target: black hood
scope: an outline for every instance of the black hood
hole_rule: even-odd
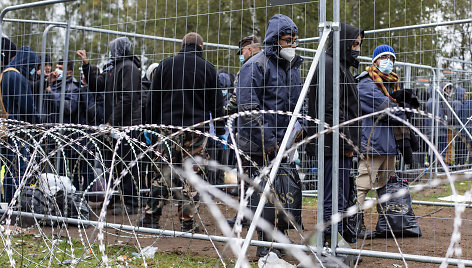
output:
[[[340,60],[341,64],[345,66],[346,68],[351,66],[357,68],[358,68],[359,62],[352,57],[351,51],[352,45],[359,35],[362,35],[362,40],[364,37],[364,30],[355,27],[351,25],[347,24],[343,22],[340,22],[341,29],[340,32]],[[333,32],[331,32],[329,36],[329,40],[330,42],[327,50],[327,54],[331,56],[333,55]]]

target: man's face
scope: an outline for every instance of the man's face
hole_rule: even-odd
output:
[[[298,44],[298,42],[297,35],[288,34],[281,36],[279,39],[279,44],[282,48],[286,48],[291,47],[296,48]]]
[[[445,93],[450,94],[451,94],[453,89],[452,88],[451,86],[447,86],[444,90]]]
[[[353,41],[351,49],[353,51],[360,51],[361,47],[362,39],[362,35],[359,35],[355,41],[354,39],[354,43]]]
[[[60,70],[63,70],[63,64],[56,64],[56,68]]]
[[[260,49],[259,44],[258,44],[251,42],[246,45],[241,49],[241,53],[244,57],[245,61],[246,60],[256,53],[260,51]]]

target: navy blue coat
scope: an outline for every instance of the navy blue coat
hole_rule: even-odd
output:
[[[294,33],[298,31],[297,27],[288,17],[279,14],[272,17],[268,24],[264,42],[264,51],[252,57],[242,67],[239,73],[237,89],[237,100],[239,111],[268,110],[293,111],[301,91],[302,87],[300,68],[303,59],[298,56],[290,63],[278,55],[278,43],[279,37],[287,33]],[[270,114],[261,115],[240,117],[238,121],[238,147],[246,152],[257,155],[262,155],[263,146],[267,153],[280,145],[287,128],[290,116]]]
[[[40,123],[40,118],[37,112],[30,85],[27,78],[30,74],[31,70],[38,65],[40,61],[36,53],[26,46],[20,49],[13,60],[5,68],[13,67],[20,71],[20,74],[13,71],[9,71],[4,73],[1,85],[3,101],[6,109],[10,115],[9,118],[12,119],[24,121],[31,123]]]
[[[464,124],[467,128],[470,133],[472,133],[472,118],[471,120],[467,119],[470,118],[472,115],[472,100],[467,100],[462,104],[461,108],[458,112],[458,115],[460,119]],[[466,135],[465,131],[462,131],[461,134],[469,140],[470,140],[468,136]]]
[[[78,111],[80,94],[79,89],[72,76],[66,79],[66,86],[64,108],[64,112],[63,123],[83,123],[79,121],[79,116]],[[50,85],[51,91],[44,93],[44,102],[43,106],[44,108],[45,118],[42,120],[49,123],[59,123],[60,113],[60,105],[62,84],[62,80],[58,80]],[[80,116],[85,118],[85,115]]]
[[[369,155],[397,155],[397,149],[393,128],[400,125],[402,125],[386,115],[384,116],[376,126],[375,123],[378,117],[369,117],[363,120],[362,119],[361,151],[365,154],[367,151],[368,140],[371,135],[370,143]],[[369,114],[389,108],[398,107],[396,103],[384,94],[377,86],[370,77],[367,72],[363,72],[358,78],[359,82],[357,86],[361,105],[362,114]],[[395,115],[400,117],[406,121],[406,114],[402,111],[396,111]],[[386,87],[390,87],[385,82]]]

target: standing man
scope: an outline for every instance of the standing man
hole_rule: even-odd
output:
[[[177,55],[163,60],[158,66],[151,85],[151,90],[148,102],[148,113],[146,117],[147,123],[187,127],[210,119],[210,114],[215,118],[223,116],[223,97],[218,85],[217,72],[214,66],[203,58],[203,39],[198,33],[190,32],[183,37],[181,50]],[[177,177],[172,180],[161,170],[157,170],[155,174],[153,184],[151,188],[151,196],[145,210],[145,215],[141,222],[143,226],[159,228],[159,221],[165,200],[170,195],[169,188],[171,184],[183,186],[183,196],[178,208],[182,231],[195,231],[199,228],[195,223],[194,216],[198,208],[198,194],[191,186],[186,183],[185,178]],[[174,138],[173,142],[167,142],[168,147],[162,144],[161,151],[173,165],[180,166],[187,158],[198,155],[206,157],[206,151],[207,137],[194,133],[186,132]],[[218,121],[215,126],[216,135],[224,135],[224,122]],[[199,130],[209,131],[208,125]],[[203,174],[202,168],[196,168],[199,173]],[[169,136],[170,132],[165,130],[164,136]],[[160,157],[157,161],[163,161]]]
[[[141,81],[140,59],[131,53],[131,41],[126,37],[120,37],[113,40],[109,44],[109,50],[110,60],[104,67],[104,73],[98,74],[98,68],[92,68],[88,61],[85,50],[78,50],[77,53],[82,60],[83,64],[82,68],[85,78],[90,90],[94,92],[104,92],[104,102],[105,124],[113,126],[128,126],[137,125],[142,122]],[[126,170],[126,175],[122,178],[121,189],[124,205],[114,196],[109,206],[113,207],[112,212],[115,215],[124,213],[125,208],[128,214],[135,214],[138,210],[138,200],[139,190],[136,186],[141,185],[138,169],[138,165],[134,165],[130,170],[129,165],[135,158],[132,148],[128,142],[124,141],[119,144],[117,163],[114,167],[110,166],[112,161],[113,154],[113,150],[106,150],[106,157],[110,173],[113,169],[114,178],[118,178],[122,172]],[[114,148],[116,140],[114,138],[112,148]]]
[[[39,123],[40,121],[36,108],[28,79],[31,74],[34,73],[35,68],[39,62],[39,58],[35,52],[28,47],[22,47],[17,53],[13,60],[6,65],[2,72],[2,77],[0,85],[1,89],[2,105],[4,106],[6,114],[2,112],[2,117],[8,114],[8,119],[12,119],[32,123]],[[4,187],[5,193],[4,202],[10,202],[12,198],[17,186],[22,178],[27,166],[25,159],[28,159],[30,154],[29,145],[15,142],[9,137],[8,142],[13,149],[7,149],[7,155],[9,162],[13,165],[6,169],[11,171],[6,174],[4,182]],[[24,140],[28,137],[22,137]]]
[[[394,130],[402,127],[401,123],[385,115],[378,123],[376,117],[369,117],[362,120],[362,125],[361,150],[366,158],[359,161],[359,165],[357,181],[357,193],[359,205],[362,209],[367,193],[372,189],[376,190],[386,185],[387,181],[395,172],[395,160],[397,153],[397,145]],[[372,57],[372,65],[367,67],[365,72],[361,73],[358,78],[359,82],[357,86],[361,103],[361,107],[363,114],[369,114],[389,108],[399,107],[396,100],[390,95],[399,89],[399,77],[392,71],[396,59],[394,49],[387,45],[381,45],[374,49]],[[402,119],[406,120],[406,114],[402,111],[395,111],[394,114]],[[363,232],[357,236],[363,238],[367,233]],[[365,226],[362,222],[363,228],[361,229],[365,230]]]
[[[251,57],[262,51],[261,45],[258,38],[256,36],[252,35],[251,36],[247,36],[241,39],[238,44],[239,48],[238,52],[237,53],[239,56],[240,62],[243,64],[248,61]]]
[[[341,123],[359,117],[360,113],[359,95],[356,86],[356,82],[349,69],[351,67],[358,68],[359,64],[357,57],[359,56],[362,42],[364,35],[364,31],[341,21],[340,40],[340,69],[339,73],[340,91],[340,100],[339,123]],[[351,184],[350,175],[354,153],[354,148],[344,139],[340,138],[339,143],[339,187],[338,206],[338,211],[342,213],[347,208]],[[323,215],[324,221],[330,221],[332,214],[332,134],[325,135],[324,154],[324,204]],[[330,43],[327,52],[325,63],[325,122],[331,126],[333,126],[333,34],[332,31],[329,37]],[[318,118],[319,78],[319,68],[317,68],[311,83],[310,87],[308,112],[311,117]],[[359,123],[354,123],[339,130],[343,134],[357,146],[359,145]],[[306,148],[308,155],[317,156],[317,150],[314,140]],[[312,122],[308,133],[312,135],[318,132],[318,125]],[[331,232],[329,227],[324,231],[325,237],[325,241],[330,241]],[[343,220],[338,225],[339,232],[343,235]]]
[[[253,56],[243,65],[240,71],[237,87],[237,103],[240,112],[258,110],[293,111],[296,104],[302,88],[300,72],[300,66],[303,60],[300,56],[296,55],[295,49],[298,43],[297,38],[298,28],[290,18],[281,14],[276,14],[269,20],[264,41],[264,51]],[[266,166],[274,159],[287,129],[290,119],[287,115],[267,114],[246,115],[238,119],[238,125],[237,142],[238,148],[242,150],[247,154],[257,163],[259,167]],[[257,256],[264,256],[268,254],[268,248],[258,247]],[[259,239],[264,241],[264,234],[258,230]],[[251,168],[248,175],[253,176]]]

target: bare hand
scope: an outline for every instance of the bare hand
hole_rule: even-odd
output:
[[[88,58],[87,60],[86,50],[77,50],[76,54],[77,52],[77,54],[81,59],[84,65],[87,64],[88,64]]]
[[[60,76],[58,72],[54,71],[50,73],[48,77],[48,82],[51,83],[55,82],[59,77]]]
[[[345,156],[348,157],[354,157],[354,152],[350,151],[352,152],[349,152],[345,153]]]

